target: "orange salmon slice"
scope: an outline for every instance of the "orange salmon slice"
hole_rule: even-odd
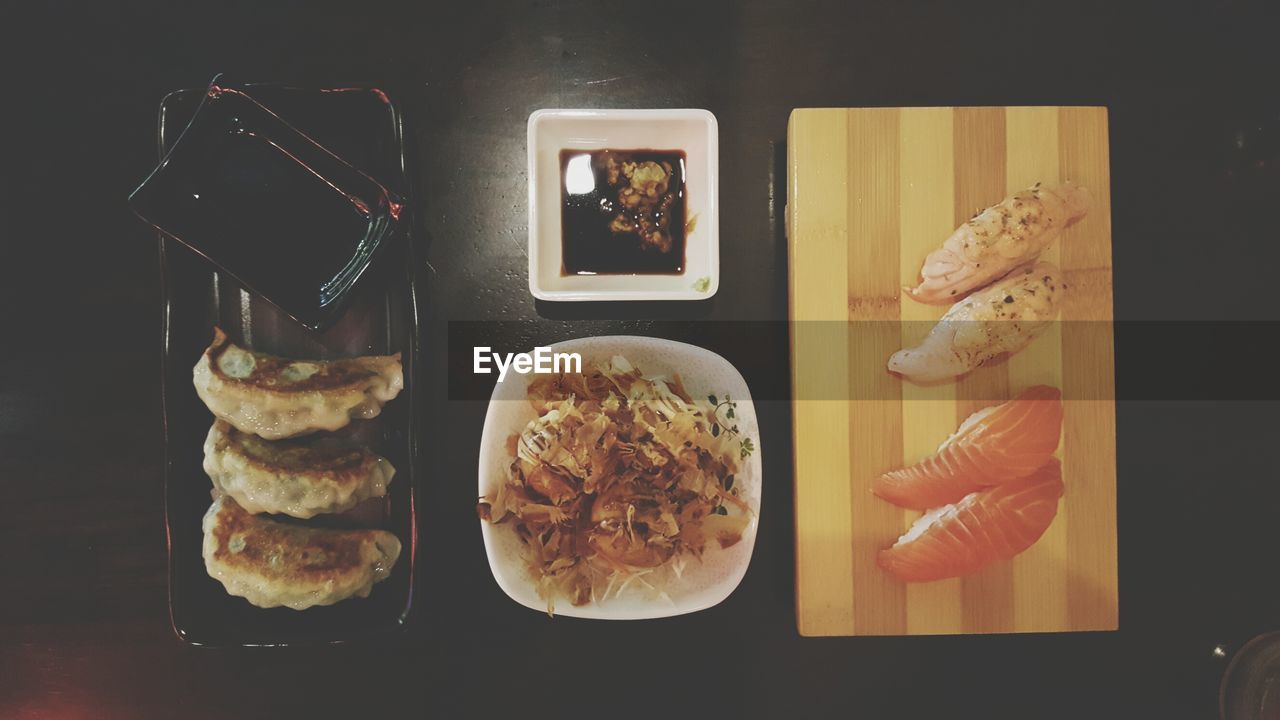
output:
[[[1011,401],[978,411],[965,420],[954,434],[944,441],[935,454],[911,466],[885,473],[873,482],[873,492],[885,500],[906,508],[924,510],[956,502],[977,490],[1026,477],[1044,465],[1057,449],[1061,433],[1063,410],[1060,389],[1038,384],[1029,388]]]
[[[1055,517],[1064,488],[1059,460],[1051,459],[1029,477],[973,492],[954,504],[949,504],[926,513],[891,547],[879,552],[877,560],[881,568],[905,582],[926,582],[971,574],[989,565],[1010,559],[1029,548],[1045,533]]]

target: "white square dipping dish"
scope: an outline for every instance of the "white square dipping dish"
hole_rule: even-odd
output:
[[[762,473],[762,445],[757,417],[748,386],[739,371],[721,355],[693,345],[663,339],[631,336],[601,336],[567,341],[550,346],[553,352],[580,353],[584,372],[594,363],[620,354],[645,375],[666,377],[678,372],[692,398],[731,396],[736,404],[734,417],[741,436],[751,438],[755,447],[735,474],[735,487],[754,513],[740,541],[726,549],[711,544],[700,559],[690,558],[682,574],[664,587],[665,599],[638,587],[577,608],[563,597],[555,601],[555,615],[608,620],[654,619],[701,611],[721,603],[739,585],[749,566],[756,538],[761,507]],[[519,434],[537,415],[527,400],[526,390],[536,375],[510,374],[495,386],[483,428],[479,462],[479,497],[492,494],[514,458],[507,455],[507,437]],[[482,519],[480,523],[489,566],[497,583],[510,598],[531,609],[546,613],[548,604],[538,593],[524,557],[521,541],[510,524],[496,525]]]
[[[715,295],[719,282],[718,190],[718,125],[712,112],[697,109],[583,110],[545,109],[534,112],[528,120],[529,243],[529,289],[536,299],[558,301],[703,300]],[[640,274],[562,275],[562,209],[560,152],[567,149],[588,151],[648,149],[685,151],[686,217],[694,222],[686,238],[684,271],[680,274]]]

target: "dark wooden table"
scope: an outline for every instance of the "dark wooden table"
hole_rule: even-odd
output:
[[[776,167],[790,108],[801,106],[1024,104],[1104,104],[1111,108],[1117,316],[1126,322],[1274,318],[1280,251],[1273,208],[1280,186],[1280,101],[1275,20],[1262,2],[1138,3],[672,2],[527,1],[502,3],[211,2],[183,8],[136,2],[9,4],[0,43],[6,73],[0,208],[0,491],[5,509],[0,531],[0,718],[74,718],[351,716],[850,717],[1135,717],[1214,718],[1222,663],[1211,650],[1280,626],[1280,589],[1275,580],[1276,396],[1247,402],[1125,398],[1125,385],[1157,365],[1200,377],[1231,374],[1236,349],[1134,343],[1118,328],[1121,631],[1107,634],[899,639],[803,639],[794,626],[789,410],[778,398],[761,403],[766,505],[753,565],[741,586],[723,605],[696,615],[646,623],[596,623],[543,617],[508,601],[489,576],[472,508],[483,402],[450,398],[447,321],[550,318],[563,336],[646,329],[654,319],[782,321],[786,317],[785,252],[777,227]],[[422,182],[420,223],[432,271],[424,272],[431,430],[422,485],[421,589],[412,630],[375,643],[266,650],[192,648],[175,639],[168,624],[161,463],[159,274],[154,236],[128,212],[124,198],[154,163],[155,108],[166,90],[201,85],[216,73],[297,83],[374,82],[394,90],[409,116]],[[696,307],[536,305],[526,290],[525,120],[532,110],[552,107],[706,107],[720,120],[723,283],[714,300]],[[785,384],[785,347],[761,343],[772,377]],[[1188,348],[1203,360],[1185,367]]]

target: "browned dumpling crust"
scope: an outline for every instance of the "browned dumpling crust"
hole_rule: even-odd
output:
[[[219,418],[211,428],[204,446],[204,468],[217,489],[229,495],[249,513],[283,514],[306,519],[319,514],[343,512],[370,498],[383,497],[395,471],[390,462],[362,446],[332,436],[313,436],[292,440],[267,441],[254,434],[241,432]]]
[[[257,607],[287,607],[300,610],[315,606],[330,605],[352,597],[368,597],[374,584],[389,577],[401,551],[401,542],[392,534],[382,530],[316,528],[274,520],[266,516],[250,514],[225,494],[215,500],[203,519],[203,553],[208,573],[223,584],[229,594],[242,597]]]
[[[219,328],[215,328],[214,340],[194,367],[193,380],[198,394],[214,415],[238,429],[271,440],[293,437],[321,430],[338,430],[353,420],[376,417],[384,404],[397,396],[404,386],[400,355],[359,357],[324,361],[293,360],[247,350],[232,343]]]

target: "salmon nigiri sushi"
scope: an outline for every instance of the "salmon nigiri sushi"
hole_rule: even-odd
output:
[[[977,491],[957,502],[925,513],[892,547],[879,551],[877,560],[881,568],[905,582],[926,582],[971,574],[989,565],[1010,559],[1032,546],[1047,530],[1057,513],[1059,499],[1064,492],[1059,461],[1052,459],[1032,475],[1014,482]]]
[[[911,466],[886,473],[873,482],[873,493],[901,507],[922,510],[956,502],[973,491],[1025,477],[1043,465],[1057,449],[1061,432],[1063,409],[1060,390],[1049,386],[1032,386],[1007,403],[982,409],[966,419],[954,434],[942,443],[935,454]]]

